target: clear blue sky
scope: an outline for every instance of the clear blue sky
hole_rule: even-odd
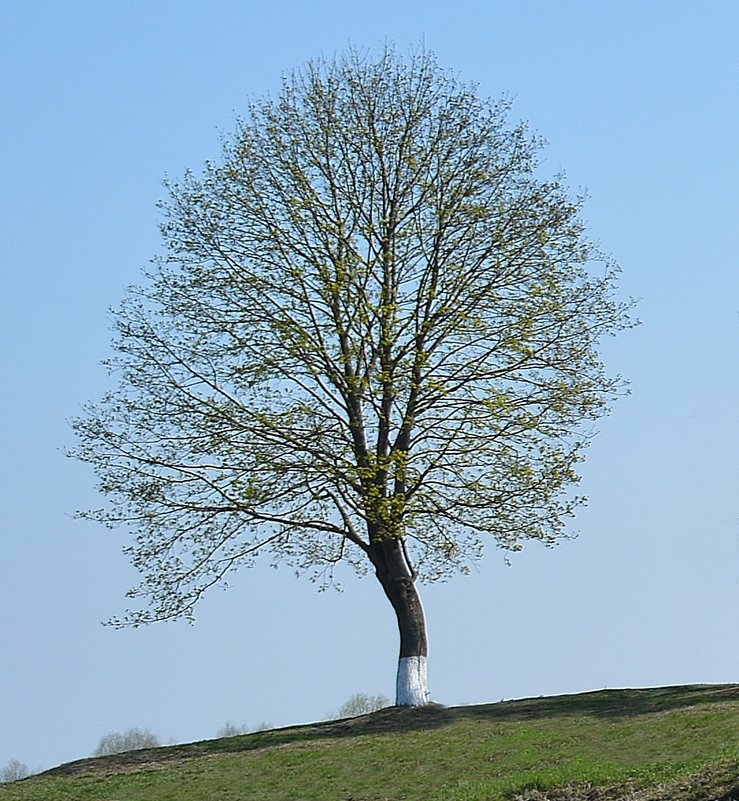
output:
[[[632,378],[633,395],[617,404],[589,451],[582,487],[592,501],[574,523],[581,536],[550,551],[532,546],[507,565],[493,548],[474,575],[423,590],[430,632],[430,679],[434,700],[450,705],[609,687],[739,681],[739,515],[737,511],[739,276],[739,6],[736,2],[496,0],[335,2],[133,1],[124,3],[23,1],[0,4],[0,127],[3,276],[0,297],[2,479],[0,493],[0,767],[14,757],[37,769],[90,754],[104,733],[148,726],[167,742],[211,738],[225,722],[281,725],[328,717],[356,690],[392,695],[397,646],[394,616],[374,579],[346,580],[344,594],[318,594],[310,583],[266,566],[235,575],[232,589],[205,599],[197,622],[118,632],[99,623],[125,609],[124,593],[136,578],[121,551],[126,537],[71,518],[75,509],[98,505],[92,473],[61,455],[72,439],[67,420],[105,389],[108,379],[98,363],[109,352],[108,312],[159,248],[155,202],[164,194],[159,181],[219,155],[219,131],[228,131],[248,98],[276,90],[281,72],[323,53],[393,40],[402,51],[423,39],[442,64],[479,83],[483,94],[515,97],[513,113],[549,140],[545,168],[566,170],[570,186],[590,192],[586,213],[591,234],[623,264],[623,294],[639,297],[642,327],[606,344],[608,368]]]

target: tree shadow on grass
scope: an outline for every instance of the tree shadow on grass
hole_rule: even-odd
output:
[[[290,727],[180,745],[138,750],[110,756],[77,760],[46,771],[45,776],[108,774],[160,768],[202,757],[241,753],[328,739],[339,739],[437,729],[461,720],[526,721],[572,715],[617,718],[650,714],[692,707],[700,707],[739,702],[739,685],[685,685],[665,688],[605,690],[571,695],[515,700],[482,705],[449,707],[434,704],[417,708],[389,707],[363,716]]]

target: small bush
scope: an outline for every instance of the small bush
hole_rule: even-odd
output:
[[[105,756],[140,749],[158,747],[160,742],[157,736],[147,729],[132,728],[122,733],[113,733],[106,735],[100,739],[99,743],[92,756]]]
[[[340,708],[337,716],[341,718],[350,717],[354,717],[376,711],[390,705],[390,700],[385,696],[381,694],[375,696],[371,696],[365,693],[356,693],[347,700]]]
[[[224,726],[219,729],[216,736],[220,738],[237,736],[250,733],[265,731],[274,727],[269,722],[263,722],[255,726],[248,727],[244,724],[236,725],[228,721]]]
[[[16,781],[28,777],[30,774],[28,767],[23,763],[16,759],[11,759],[0,772],[0,783],[7,783]]]
[[[218,730],[216,737],[220,738],[231,737],[245,734],[249,731],[246,726],[242,724],[240,725],[236,725],[230,722],[228,722]]]

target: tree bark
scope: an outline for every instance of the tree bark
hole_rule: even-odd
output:
[[[369,554],[379,581],[396,614],[400,637],[400,648],[396,689],[396,706],[422,706],[430,702],[427,668],[428,647],[424,612],[415,584],[415,575],[404,548],[402,540],[398,538],[387,538],[370,545]]]

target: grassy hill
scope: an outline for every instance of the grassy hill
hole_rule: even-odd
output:
[[[739,801],[739,685],[721,686],[688,686],[641,690],[617,690],[453,708],[387,709],[357,718],[294,727],[74,762],[18,783],[0,786],[0,801],[292,801],[494,801],[501,799],[569,801]]]

